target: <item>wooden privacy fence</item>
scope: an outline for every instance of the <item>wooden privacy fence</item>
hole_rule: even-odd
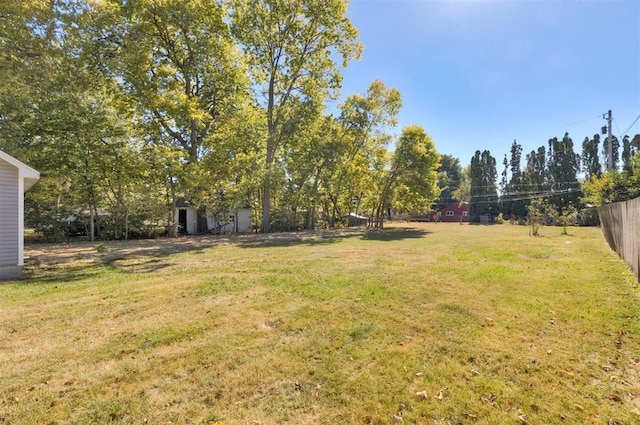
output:
[[[598,209],[602,230],[605,238],[611,248],[619,254],[621,258],[625,261],[640,282],[640,197],[628,201],[609,204],[603,206]]]

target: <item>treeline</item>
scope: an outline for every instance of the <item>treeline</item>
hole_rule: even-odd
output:
[[[530,213],[532,200],[542,200],[552,214],[558,216],[588,206],[598,206],[608,203],[630,199],[640,194],[640,133],[631,138],[625,134],[621,142],[613,135],[610,145],[607,138],[601,141],[598,134],[584,139],[581,148],[575,147],[570,135],[566,132],[562,139],[554,138],[523,157],[523,147],[514,140],[509,154],[504,156],[500,176],[496,159],[491,154],[489,150],[476,151],[467,169],[463,171],[457,160],[443,158],[442,165],[450,164],[439,171],[455,177],[443,195],[448,194],[448,198],[440,198],[440,203],[455,202],[468,202],[471,221],[479,221],[482,215],[496,216],[501,213],[505,219],[524,220]],[[603,164],[608,163],[610,156],[613,168],[610,172],[602,172]]]
[[[355,28],[346,16],[346,0],[101,0],[4,1],[0,7],[0,148],[42,172],[42,179],[26,198],[26,223],[51,239],[63,238],[73,217],[86,217],[91,238],[116,239],[178,233],[174,209],[180,199],[198,210],[198,231],[207,232],[207,215],[224,216],[239,208],[252,207],[256,228],[262,232],[343,225],[349,213],[366,214],[373,226],[381,226],[383,215],[392,209],[426,211],[439,194],[437,169],[441,160],[429,135],[419,126],[406,127],[397,141],[389,134],[402,103],[400,93],[375,80],[365,93],[351,95],[330,115],[325,105],[339,96],[342,68],[363,51]],[[395,142],[393,153],[387,147]]]

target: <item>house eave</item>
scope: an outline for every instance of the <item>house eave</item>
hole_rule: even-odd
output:
[[[10,164],[18,169],[19,173],[19,177],[23,179],[24,182],[23,191],[27,191],[38,181],[40,177],[40,173],[34,169],[20,161],[0,150],[0,159]]]

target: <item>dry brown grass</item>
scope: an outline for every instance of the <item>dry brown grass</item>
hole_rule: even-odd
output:
[[[560,237],[560,229],[546,228],[540,238],[528,238],[526,228],[511,226],[471,226],[422,224],[404,225],[377,232],[360,231],[194,238],[104,244],[109,248],[99,253],[94,244],[34,245],[27,250],[35,265],[28,280],[0,285],[0,421],[6,423],[210,423],[241,424],[392,423],[400,413],[405,423],[573,423],[637,423],[640,419],[640,348],[636,282],[604,244],[598,229],[573,229],[571,237]]]

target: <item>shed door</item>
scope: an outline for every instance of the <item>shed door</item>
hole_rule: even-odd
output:
[[[178,214],[178,233],[181,234],[186,234],[187,232],[187,210],[185,209],[179,209]]]

